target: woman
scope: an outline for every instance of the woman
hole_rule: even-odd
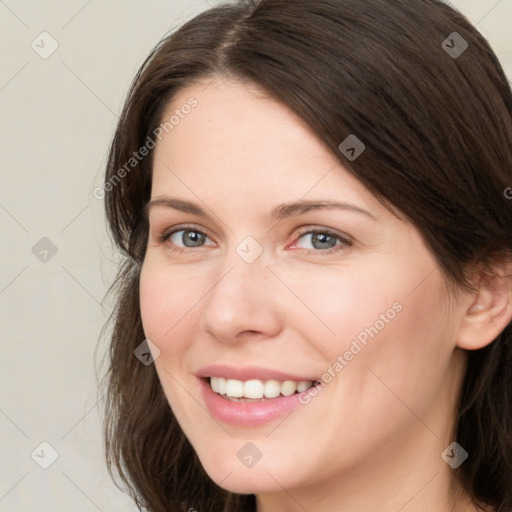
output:
[[[503,70],[484,37],[460,14],[438,0],[257,0],[216,7],[194,18],[159,44],[142,66],[132,85],[110,151],[104,188],[107,217],[114,241],[126,257],[117,279],[119,293],[110,352],[105,436],[109,470],[116,468],[139,507],[154,511],[423,511],[512,510],[512,405],[511,288],[512,208],[506,192],[512,184],[512,94]]]

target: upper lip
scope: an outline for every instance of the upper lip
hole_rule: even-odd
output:
[[[256,379],[263,381],[273,379],[280,381],[316,381],[317,377],[306,376],[302,375],[301,376],[267,368],[252,366],[244,366],[236,367],[225,365],[211,365],[200,368],[195,375],[200,378],[215,377],[220,377],[228,379],[234,379],[242,381],[246,381]]]

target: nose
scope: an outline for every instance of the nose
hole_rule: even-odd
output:
[[[278,301],[279,296],[283,296],[277,289],[279,282],[267,266],[263,254],[255,262],[247,263],[235,253],[233,258],[226,259],[222,271],[212,284],[211,290],[203,301],[203,308],[200,318],[200,328],[218,341],[225,343],[238,343],[246,339],[271,338],[278,335],[282,327],[280,307]]]

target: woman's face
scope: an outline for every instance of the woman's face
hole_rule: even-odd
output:
[[[393,216],[319,141],[305,123],[283,105],[246,85],[217,79],[181,90],[167,109],[163,119],[178,115],[155,149],[149,241],[140,281],[141,312],[145,334],[160,350],[155,365],[170,406],[210,477],[224,488],[241,493],[270,493],[336,481],[355,482],[386,471],[403,471],[407,480],[414,466],[431,475],[442,466],[441,452],[451,441],[449,429],[464,365],[455,346],[459,314],[443,293],[443,276],[414,226]],[[318,208],[315,203],[337,202],[343,206]],[[296,393],[317,380],[321,383],[309,392]],[[354,134],[364,142],[365,133]],[[241,400],[241,393],[255,399]]]

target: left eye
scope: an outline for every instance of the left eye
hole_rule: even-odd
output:
[[[352,244],[351,241],[337,234],[322,230],[314,230],[302,234],[297,240],[303,239],[308,241],[311,247],[305,249],[311,249],[319,251],[324,251],[334,249],[338,246],[344,247]]]

